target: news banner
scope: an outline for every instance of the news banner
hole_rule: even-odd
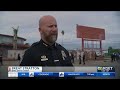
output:
[[[8,69],[8,77],[89,77],[87,76],[92,77],[90,76],[95,77],[115,77],[115,68],[113,67],[103,67],[99,66],[93,67],[44,67],[40,66],[42,67],[38,66],[9,66]]]

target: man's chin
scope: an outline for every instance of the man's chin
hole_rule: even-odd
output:
[[[51,41],[55,42],[57,40],[57,36],[54,36],[50,39],[53,39]]]
[[[52,37],[48,37],[46,40],[50,43],[55,43],[57,40],[57,36],[50,36]]]
[[[57,39],[53,39],[55,40],[51,40],[52,43],[55,43]]]

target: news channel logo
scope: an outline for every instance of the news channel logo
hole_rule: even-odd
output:
[[[64,72],[59,72],[59,77],[64,77]]]
[[[97,67],[97,72],[115,72],[115,68],[113,67]]]

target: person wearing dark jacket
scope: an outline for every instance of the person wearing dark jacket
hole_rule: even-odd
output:
[[[70,58],[69,53],[64,47],[57,43],[56,42],[58,35],[58,29],[56,20],[53,16],[47,15],[45,16],[43,16],[39,21],[39,30],[41,37],[40,41],[33,43],[30,48],[28,48],[25,52],[24,57],[23,55],[23,60],[21,61],[20,66],[46,66],[44,67],[49,66],[72,66],[73,68],[73,64],[71,62]]]

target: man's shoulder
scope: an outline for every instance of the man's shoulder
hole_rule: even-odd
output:
[[[39,42],[35,42],[25,51],[29,51],[33,50],[39,46],[40,46],[40,42],[38,41]]]
[[[65,49],[61,44],[57,43],[56,42],[57,47]]]
[[[40,41],[36,42],[35,42],[30,46],[33,47],[40,45]]]
[[[68,52],[68,51],[65,47],[58,43],[56,43],[58,48],[64,51]]]

